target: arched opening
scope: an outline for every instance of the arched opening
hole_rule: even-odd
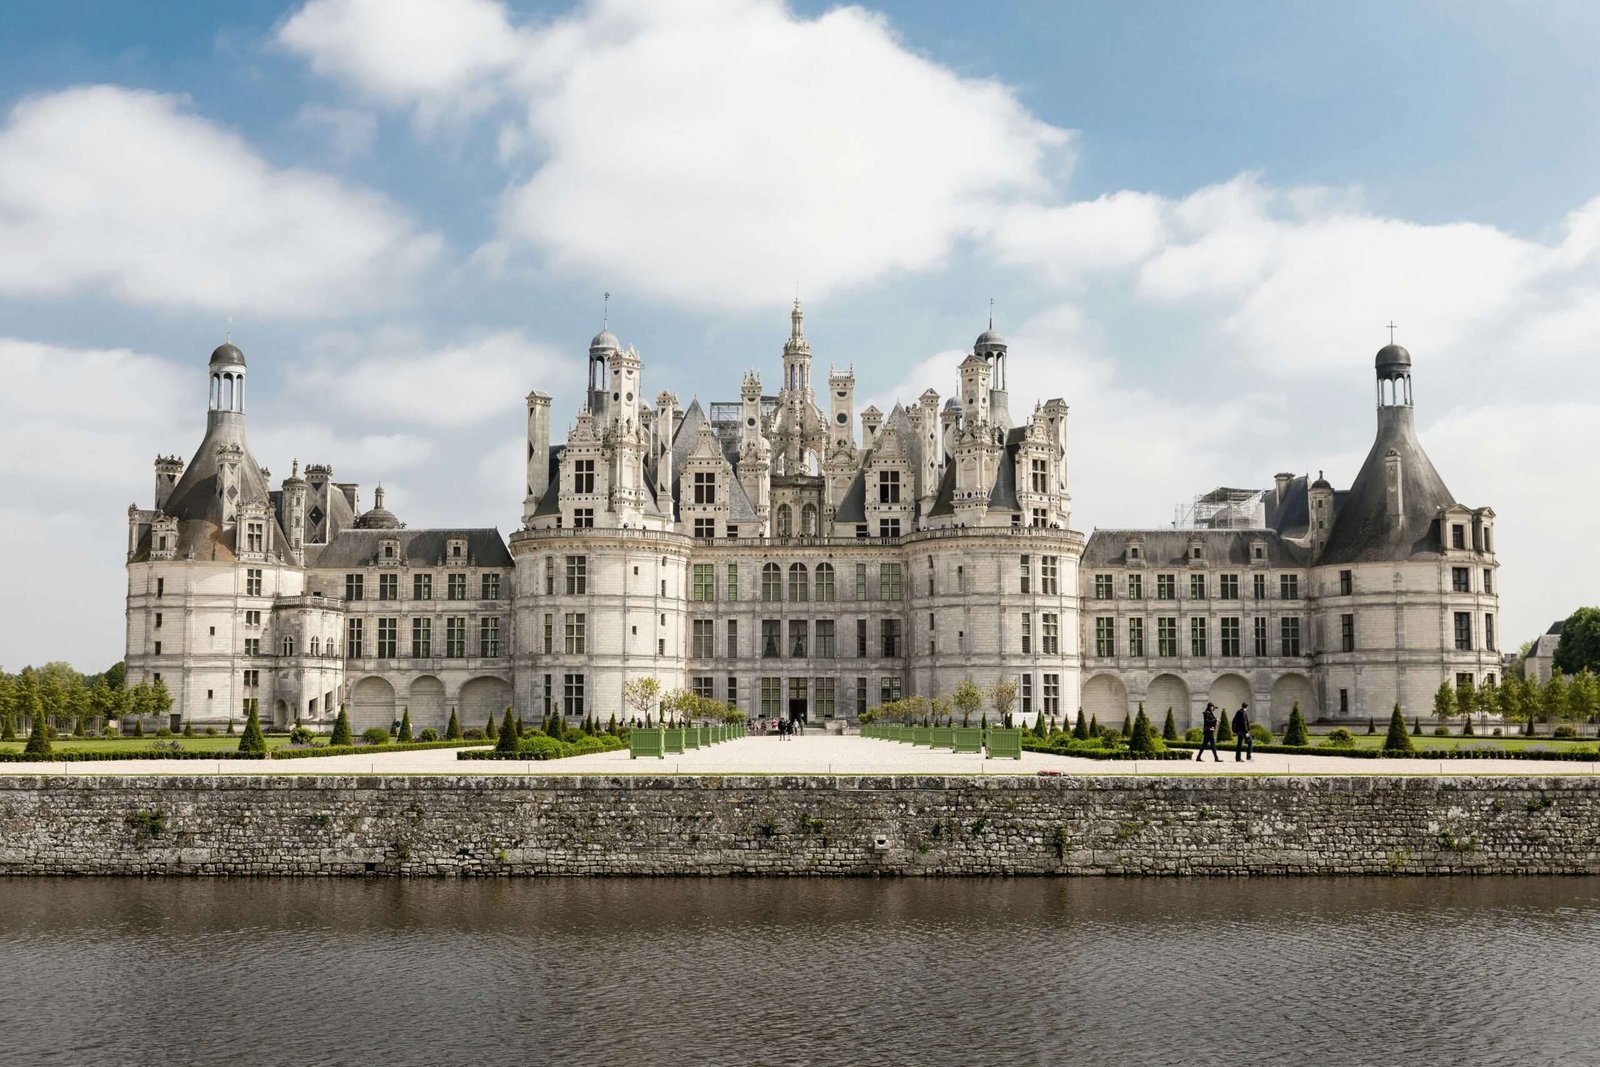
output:
[[[424,675],[414,680],[409,688],[408,703],[414,728],[418,730],[429,727],[437,728],[442,734],[448,724],[448,710],[446,705],[445,688],[441,680],[431,675]]]
[[[763,565],[761,573],[761,600],[775,602],[782,600],[782,572],[778,564],[770,562]]]
[[[361,678],[350,690],[349,715],[353,732],[358,733],[372,727],[390,728],[398,716],[394,688],[386,679],[374,676]]]
[[[809,600],[809,586],[807,569],[803,563],[793,563],[789,569],[789,586],[788,599],[792,602],[803,602]]]
[[[295,642],[293,636],[286,635],[282,640],[281,646],[282,650],[281,654],[285,657],[293,657],[295,653]]]
[[[1225,713],[1229,716],[1243,704],[1253,700],[1251,689],[1247,681],[1239,674],[1225,674],[1220,676],[1212,683],[1208,699],[1217,706],[1219,716]]]
[[[485,723],[491,715],[497,719],[503,716],[505,708],[512,705],[512,690],[510,684],[500,678],[482,677],[469,680],[462,687],[458,701],[458,714],[464,729]]]
[[[292,725],[291,711],[287,701],[279,698],[274,704],[272,721],[275,726],[282,727],[287,727]]]
[[[1172,674],[1163,674],[1156,677],[1149,686],[1144,703],[1148,717],[1155,723],[1163,723],[1168,710],[1172,711],[1177,726],[1181,731],[1199,723],[1193,722],[1188,686],[1181,678]]]
[[[1110,674],[1100,674],[1089,679],[1082,689],[1082,708],[1086,717],[1097,719],[1102,724],[1119,726],[1129,711],[1129,699],[1127,689],[1120,679]]]
[[[820,602],[831,602],[835,600],[835,571],[832,564],[824,562],[817,565],[814,576],[814,585],[815,599]]]
[[[1287,674],[1277,679],[1272,686],[1269,711],[1272,727],[1279,731],[1287,725],[1293,708],[1297,703],[1306,722],[1313,722],[1321,715],[1311,683],[1305,676],[1298,674]]]
[[[818,509],[812,504],[808,503],[803,506],[801,514],[801,531],[804,536],[815,536],[818,531]]]

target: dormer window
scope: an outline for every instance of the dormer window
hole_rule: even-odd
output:
[[[381,543],[381,557],[386,560],[395,560],[398,556],[398,542],[389,540],[386,540]]]
[[[1466,546],[1465,541],[1465,526],[1462,524],[1453,524],[1451,528],[1451,548],[1457,550],[1464,550]]]
[[[1129,559],[1137,560],[1141,558],[1141,549],[1137,547],[1131,547],[1129,550]]]
[[[246,551],[252,553],[264,553],[265,525],[260,521],[251,521],[246,524]]]
[[[466,543],[465,539],[459,538],[453,538],[448,540],[447,545],[447,551],[448,559],[453,562],[458,562],[464,560],[466,555]]]
[[[1195,560],[1200,560],[1202,557],[1202,550],[1200,546],[1194,546],[1191,551],[1191,558]]]
[[[699,505],[709,506],[716,504],[716,476],[714,472],[695,472],[693,478],[694,504]]]

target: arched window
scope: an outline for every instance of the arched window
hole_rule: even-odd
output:
[[[806,536],[815,536],[818,532],[818,513],[814,504],[806,503],[802,509],[801,516],[801,533]]]
[[[814,581],[815,599],[820,602],[831,602],[835,600],[835,574],[833,564],[824,562],[818,564],[815,570]]]
[[[295,645],[293,636],[285,636],[282,641],[282,654],[285,658],[294,656],[294,651]]]
[[[778,564],[769,562],[763,565],[761,575],[761,600],[766,601],[782,601],[782,572]]]
[[[320,638],[313,636],[310,642],[309,654],[312,656],[318,656],[320,653]]]
[[[807,568],[802,563],[793,563],[789,569],[789,601],[794,602],[803,602],[809,600],[808,577]]]
[[[779,537],[788,537],[792,535],[792,512],[790,506],[782,503],[777,510],[777,532]]]

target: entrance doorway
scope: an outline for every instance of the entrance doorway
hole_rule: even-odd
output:
[[[798,723],[804,725],[807,720],[807,701],[803,698],[791,698],[788,703],[788,716],[791,722]]]

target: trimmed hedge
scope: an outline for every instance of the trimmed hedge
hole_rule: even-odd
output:
[[[1303,755],[1368,759],[1386,758],[1432,760],[1475,759],[1497,759],[1559,761],[1600,761],[1600,749],[1588,746],[1567,751],[1541,750],[1507,750],[1486,746],[1481,748],[1424,750],[1404,752],[1373,749],[1310,747],[1256,744],[1253,750],[1258,753]],[[1200,745],[1185,741],[1167,743],[1191,751],[1199,749]]]
[[[448,741],[426,742],[417,741],[404,743],[388,743],[379,745],[323,746],[302,749],[280,748],[271,753],[272,759],[289,759],[312,758],[327,756],[377,754],[393,752],[456,748],[483,743],[471,741]]]
[[[620,738],[605,734],[583,736],[574,741],[564,741],[542,734],[523,735],[517,752],[505,752],[494,749],[458,752],[457,760],[499,760],[540,761],[619,750],[625,746]]]
[[[1049,742],[1043,742],[1024,736],[1023,747],[1027,751],[1072,758],[1082,758],[1098,760],[1184,760],[1192,758],[1188,751],[1161,751],[1137,753],[1126,747],[1110,749],[1080,743],[1059,745]]]
[[[268,758],[266,754],[246,753],[235,751],[207,752],[156,750],[133,750],[129,751],[56,751],[43,755],[29,755],[25,753],[0,753],[0,763],[69,762],[114,761],[133,760],[259,760]]]

